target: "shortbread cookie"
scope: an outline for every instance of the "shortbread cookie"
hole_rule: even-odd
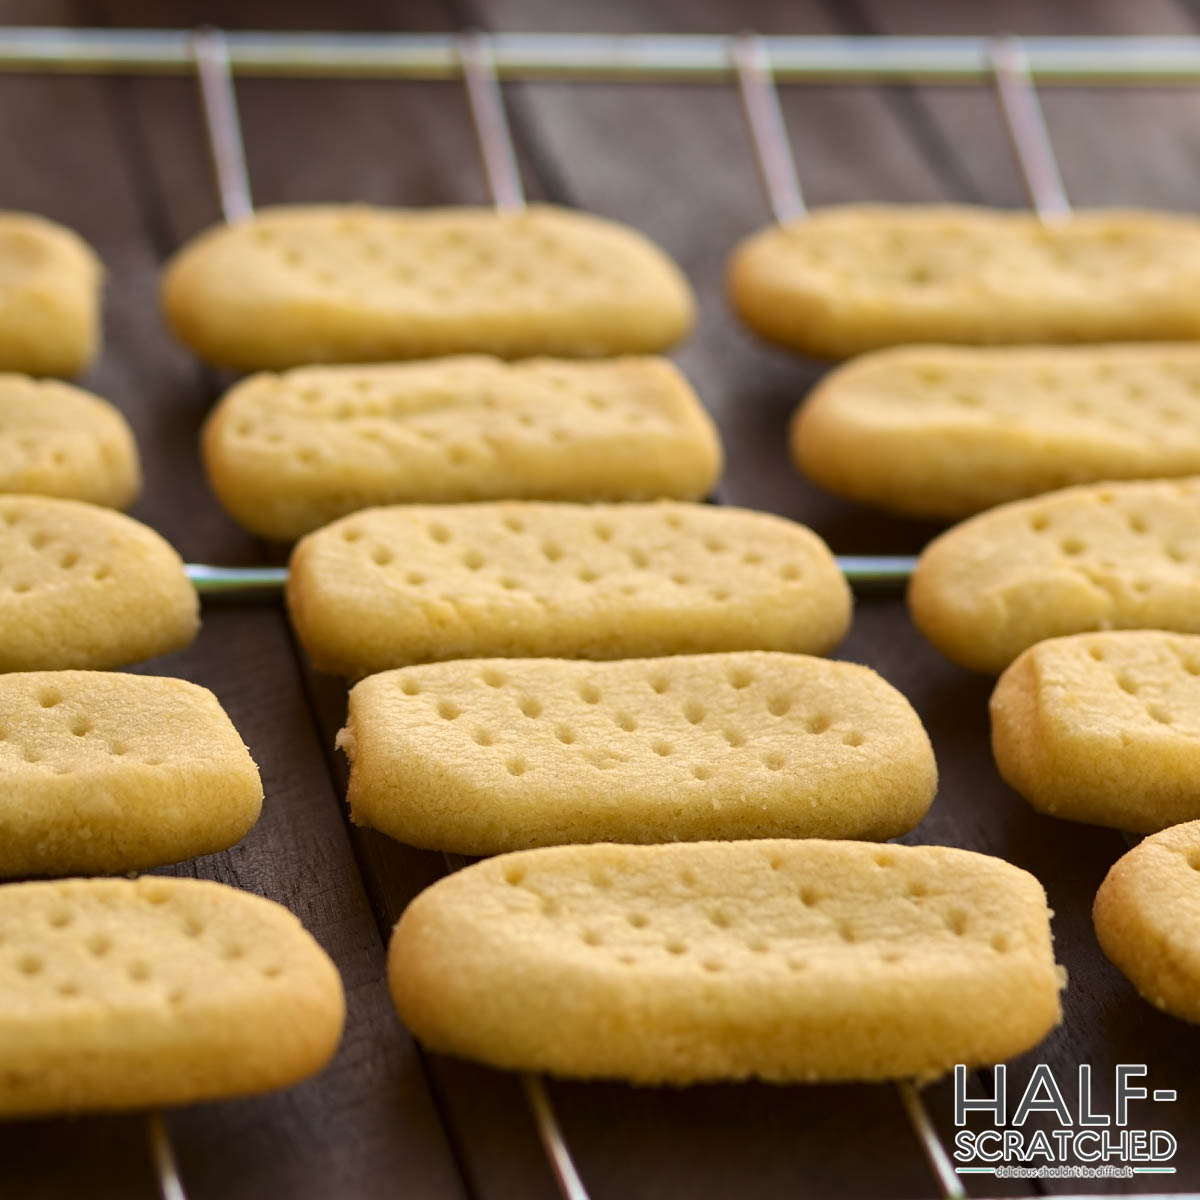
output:
[[[902,348],[868,355],[829,374],[798,411],[791,430],[791,452],[798,467],[816,484],[847,499],[918,517],[960,518],[997,504],[1073,484],[1101,480],[1174,477],[1200,473],[1200,345],[976,349],[941,347]]]
[[[1148,630],[1074,635],[1038,643],[1022,654],[1002,675],[991,699],[992,747],[1001,776],[1038,810],[1057,817],[1147,834],[1200,816],[1200,638]]]
[[[289,541],[360,508],[378,504],[520,498],[562,500],[703,499],[721,471],[721,449],[716,430],[683,375],[664,358],[628,358],[608,362],[532,361],[510,365],[493,358],[461,357],[406,365],[303,368],[280,375],[259,375],[235,387],[222,401],[205,427],[203,446],[208,477],[221,503],[242,525],[259,535]]]
[[[263,794],[258,772],[239,735],[211,691],[180,679],[98,672],[54,671],[0,675],[0,876],[91,874],[138,870],[226,849],[247,833],[258,817]]]
[[[656,504],[581,505],[532,502],[397,507],[366,510],[309,534],[292,554],[286,598],[297,633],[317,668],[353,677],[422,661],[483,657],[623,658],[737,649],[776,649],[823,654],[837,644],[849,626],[850,592],[825,544],[811,530],[775,516],[738,509],[663,501]]]
[[[0,671],[116,667],[178,649],[192,642],[199,625],[197,596],[175,551],[154,531],[124,515],[76,501],[24,495],[0,497]]]
[[[591,215],[540,205],[518,212],[463,208],[396,210],[354,206],[261,209],[251,220],[209,231],[184,248],[169,265],[164,282],[165,309],[176,334],[203,359],[238,369],[276,369],[312,362],[366,362],[481,352],[512,358],[540,354],[581,357],[657,352],[672,345],[691,329],[694,305],[686,279],[664,253],[634,230]]]
[[[1092,915],[1102,950],[1150,1004],[1185,1020],[1200,1024],[1200,820],[1168,828],[1147,838],[1114,863],[1097,894]]]
[[[675,1084],[756,1077],[776,1082],[934,1078],[960,1064],[996,1063],[1035,1045],[1061,1018],[1045,895],[1036,878],[998,858],[942,847],[872,846],[857,842],[775,841],[647,846],[574,846],[527,851],[481,862],[433,885],[411,904],[393,934],[389,957],[390,988],[402,1020],[427,1047],[508,1069]]]
[[[259,1093],[288,1086],[322,1069],[337,1048],[344,1019],[343,987],[334,964],[288,910],[273,902],[214,882],[145,876],[138,880],[77,880],[0,886],[0,1115],[14,1117],[150,1108]]]
[[[907,832],[925,815],[936,789],[936,767],[927,735],[907,699],[867,667],[799,655],[737,652],[595,663],[553,659],[461,660],[384,672],[363,680],[350,693],[348,720],[337,741],[352,763],[348,795],[352,819],[414,845],[472,855],[571,842],[629,842],[810,836],[885,839]]]
[[[1123,628],[1150,628],[1200,633],[1200,478],[1172,482],[1141,482],[1080,486],[1001,506],[965,521],[934,540],[920,557],[909,590],[910,609],[918,627],[945,656],[970,669],[997,674],[1030,645],[1048,638],[1074,633]]]
[[[1166,213],[1112,210],[1076,211],[1069,221],[1044,225],[1032,213],[945,206],[845,206],[818,210],[803,219],[754,234],[739,246],[730,263],[729,284],[732,303],[743,320],[763,338],[817,357],[841,358],[890,345],[937,342],[985,344],[1189,340],[1200,337],[1200,310],[1191,299],[1200,287],[1200,221]]]
[[[31,214],[0,212],[0,370],[39,375],[76,375],[86,368],[98,352],[100,337],[100,290],[103,272],[99,260],[89,246],[70,229]]]
[[[25,375],[0,374],[0,492],[58,496],[116,508],[126,508],[136,499],[142,484],[136,444],[127,422],[115,407],[83,390],[55,381],[37,381]]]

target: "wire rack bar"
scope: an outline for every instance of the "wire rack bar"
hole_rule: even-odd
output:
[[[165,1121],[161,1113],[156,1112],[147,1116],[147,1136],[152,1160],[155,1168],[161,1200],[188,1200],[182,1185]]]
[[[522,1076],[522,1085],[534,1119],[538,1134],[550,1163],[563,1200],[589,1200],[589,1196],[573,1161],[548,1094],[540,1077],[533,1075]]]
[[[211,159],[224,219],[228,223],[244,220],[253,214],[253,203],[226,38],[219,29],[202,29],[193,34],[192,46]]]
[[[185,565],[185,573],[200,595],[217,595],[248,592],[273,592],[282,590],[287,584],[288,567],[224,567],[190,563]],[[836,561],[850,584],[867,587],[895,585],[907,581],[915,568],[917,558],[910,556],[839,556]]]
[[[806,207],[773,75],[762,39],[759,35],[747,33],[735,38],[731,48],[739,92],[762,185],[776,223],[782,224],[806,216]]]
[[[282,590],[287,582],[288,569],[284,567],[218,567],[202,564],[185,564],[185,573],[200,595],[215,595],[245,592],[273,592]]]
[[[726,36],[504,33],[489,36],[498,78],[518,80],[599,81],[729,82],[735,74]],[[948,36],[765,36],[762,41],[769,70],[779,82],[979,84],[992,81],[991,38]],[[457,80],[462,75],[456,35],[232,32],[226,35],[231,69],[239,75]],[[126,30],[14,27],[0,30],[0,70],[190,74],[194,68],[190,31],[135,29]],[[1040,84],[1168,85],[1200,83],[1200,36],[1055,37],[1023,39],[1030,77]]]
[[[1040,220],[1045,223],[1061,222],[1071,215],[1071,209],[1039,100],[1031,79],[1023,44],[1016,38],[1004,37],[994,40],[991,52],[998,103],[1022,174],[1028,196]]]
[[[526,205],[515,151],[496,72],[490,39],[478,32],[468,32],[459,38],[458,45],[461,68],[479,152],[493,205],[498,211],[519,211]]]
[[[908,1081],[896,1084],[901,1101],[924,1155],[945,1200],[965,1200],[967,1194],[959,1177],[955,1172],[926,1107],[915,1085]]]

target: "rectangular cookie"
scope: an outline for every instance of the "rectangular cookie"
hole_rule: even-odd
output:
[[[939,346],[907,347],[867,355],[828,374],[797,411],[790,433],[791,456],[799,469],[817,485],[847,499],[912,516],[957,519],[1001,503],[1075,484],[1105,480],[1176,477],[1200,473],[1200,345],[1167,344],[1079,347],[974,349]]]
[[[1191,1023],[1200,1022],[1200,821],[1190,821],[1151,835],[1120,858],[1111,868],[1096,895],[1093,910],[1095,933],[1106,956],[1127,978],[1143,998],[1158,1009]]]
[[[153,1108],[264,1092],[291,1085],[323,1068],[339,1044],[346,1009],[336,966],[288,910],[269,900],[214,882],[145,876],[137,880],[78,880],[0,885],[0,1117],[24,1117]]]
[[[1045,892],[1033,876],[995,857],[943,847],[872,846],[861,842],[767,840],[642,846],[592,845],[532,850],[486,860],[443,879],[416,897],[395,929],[389,952],[389,983],[401,1019],[425,1047],[506,1069],[657,1084],[757,1078],[775,1082],[935,1078],[961,1064],[994,1064],[1030,1049],[1061,1020]]]
[[[946,656],[968,669],[997,674],[1032,644],[1048,638],[1089,631],[1155,628],[1183,633],[1200,633],[1200,478],[1165,482],[1125,482],[1079,486],[994,508],[957,525],[930,543],[919,559],[909,587],[909,606],[916,626]]]
[[[197,595],[175,550],[153,530],[122,514],[78,501],[27,495],[0,495],[0,672],[79,668],[110,669],[179,649],[193,641],[199,626]]]
[[[95,253],[77,234],[63,226],[34,215],[14,212],[0,212],[0,371],[39,375],[75,376],[88,367],[98,353],[100,340],[100,291],[104,271]]]
[[[319,669],[354,677],[423,661],[485,657],[625,658],[739,649],[773,649],[822,654],[838,643],[849,625],[850,591],[826,545],[809,529],[776,516],[731,508],[672,502],[595,505],[512,501],[442,506],[416,505],[364,510],[310,534],[295,547],[290,564],[286,601],[299,639]]]
[[[488,352],[508,359],[535,355],[596,357],[664,351],[688,332],[695,318],[692,293],[682,273],[660,249],[631,228],[581,212],[539,205],[517,212],[477,208],[393,209],[340,205],[262,209],[245,221],[212,229],[185,246],[168,265],[162,288],[167,315],[176,335],[201,357],[216,364],[243,370],[276,369],[317,362],[364,362]]]
[[[1148,630],[1074,635],[1041,642],[1024,652],[1000,677],[990,702],[993,753],[1002,777],[1041,813],[1144,834],[1200,817],[1200,638]]]
[[[361,681],[350,693],[348,719],[336,742],[350,760],[349,800],[352,819],[416,846],[473,855],[572,842],[628,842],[809,836],[885,839],[907,832],[924,817],[936,789],[936,767],[927,735],[907,699],[867,667],[800,655],[736,652],[594,663],[555,659],[460,660],[383,672]]]
[[[602,362],[535,360],[512,364],[486,357],[459,357],[402,365],[301,368],[281,375],[261,374],[238,385],[224,397],[206,424],[201,445],[209,481],[222,504],[247,530],[287,542],[360,508],[393,503],[513,499],[579,500],[702,499],[719,476],[722,456],[717,432],[684,376],[665,358],[627,358]]]
[[[1076,211],[1068,220],[1044,225],[1034,214],[963,206],[875,206],[832,206],[785,225],[769,227],[743,241],[730,260],[729,291],[734,308],[749,327],[765,339],[817,357],[838,359],[887,346],[919,343],[999,344],[1193,340],[1200,337],[1200,310],[1192,300],[1200,286],[1200,221],[1188,216],[1133,210]]]
[[[211,691],[180,679],[88,671],[50,671],[0,675],[0,877],[112,873],[140,870],[226,849],[246,834],[259,815],[263,793],[258,771],[235,728]]]
[[[50,495],[122,509],[129,507],[140,493],[141,475],[136,445],[129,424],[113,405],[81,389],[55,381],[39,381],[20,374],[0,374],[0,492]]]

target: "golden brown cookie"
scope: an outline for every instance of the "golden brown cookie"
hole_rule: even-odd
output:
[[[168,318],[178,337],[205,360],[242,370],[277,369],[315,362],[364,362],[488,352],[508,359],[535,355],[590,357],[659,352],[677,342],[693,325],[694,301],[684,276],[663,252],[631,228],[580,212],[538,205],[519,212],[464,208],[403,210],[344,205],[261,209],[251,219],[208,231],[183,248],[168,265],[162,289]]]
[[[296,918],[280,905],[219,883],[147,876],[137,880],[87,880],[0,886],[0,1115],[18,1117],[150,1108],[254,1094],[288,1086],[322,1069],[338,1046],[344,1017],[343,991],[337,969]]]
[[[920,557],[909,587],[909,606],[917,627],[947,658],[976,671],[999,673],[1026,648],[1050,637],[1112,629],[1161,629],[1184,633],[1200,632],[1200,479],[1165,482],[1130,482],[1080,486],[1001,506],[964,521],[930,543]]]
[[[961,1064],[997,1063],[1034,1045],[1060,1021],[1058,986],[1044,892],[1033,876],[995,857],[940,847],[873,846],[860,842],[769,841],[641,846],[590,845],[533,850],[486,860],[434,884],[409,905],[392,938],[388,979],[404,1024],[431,1050],[468,1057],[504,1069],[671,1084],[756,1077],[776,1082],[934,1078]]]
[[[174,549],[153,530],[119,513],[80,502],[45,497],[0,495],[0,672],[74,668],[103,669],[121,666],[181,648],[193,641],[199,625],[197,596]]]
[[[383,672],[361,681],[350,693],[348,720],[337,741],[351,761],[349,797],[352,819],[411,844],[474,855],[569,842],[632,842],[810,836],[885,839],[907,832],[924,817],[936,789],[937,774],[931,746],[919,719],[903,696],[867,667],[801,655],[738,652],[596,663],[554,659],[460,660]]]
[[[541,359],[511,364],[477,355],[398,365],[301,368],[278,375],[260,374],[240,384],[223,398],[204,429],[203,450],[209,480],[222,504],[246,529],[287,542],[360,508],[393,503],[523,498],[559,500],[703,499],[715,483],[723,461],[717,431],[682,374],[665,358],[626,358],[594,363]]]
[[[180,679],[89,671],[51,671],[0,675],[0,876],[91,874],[139,870],[226,849],[246,834],[258,817],[263,795],[258,772],[241,738],[214,695],[206,689]]]
[[[1170,1014],[1193,1023],[1200,1023],[1200,822],[1194,821],[1166,829],[1147,838],[1115,863],[1097,893],[1093,913],[1096,933],[1103,951],[1148,1002]]]

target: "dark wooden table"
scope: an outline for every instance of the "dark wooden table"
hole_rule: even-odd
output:
[[[207,604],[202,635],[192,649],[145,668],[206,684],[221,698],[261,766],[267,799],[259,826],[235,849],[176,869],[268,895],[293,909],[336,959],[347,985],[350,1018],[340,1056],[320,1078],[278,1096],[171,1113],[168,1126],[190,1200],[280,1197],[543,1199],[557,1193],[516,1079],[420,1053],[394,1018],[383,981],[386,935],[408,899],[445,871],[442,859],[348,827],[343,804],[345,765],[331,746],[344,712],[344,686],[308,670],[277,602]],[[218,218],[193,84],[189,79],[0,76],[0,207],[40,212],[79,229],[109,265],[104,358],[85,382],[120,406],[137,429],[148,482],[135,514],[161,531],[189,561],[242,565],[281,558],[224,517],[205,486],[195,447],[200,422],[226,382],[200,367],[167,336],[155,299],[160,264],[185,239]],[[791,471],[783,445],[786,420],[820,368],[755,344],[731,319],[721,299],[722,262],[731,245],[767,219],[733,89],[719,86],[535,85],[507,89],[528,193],[640,225],[684,265],[701,295],[701,325],[678,357],[721,425],[729,460],[720,500],[783,513],[815,526],[839,552],[915,552],[934,530],[854,509],[816,493]],[[1148,1063],[1153,1086],[1178,1088],[1179,1100],[1156,1120],[1179,1138],[1178,1171],[1141,1189],[1200,1190],[1200,1032],[1147,1007],[1100,955],[1089,922],[1090,901],[1107,868],[1129,845],[1119,834],[1040,818],[1000,782],[987,751],[988,682],[945,663],[914,633],[898,594],[863,595],[841,656],[872,664],[909,696],[930,729],[942,771],[939,798],[913,839],[997,853],[1033,871],[1050,891],[1059,956],[1070,972],[1065,1025],[1010,1073],[1022,1085],[1034,1061],[1050,1062],[1064,1080],[1090,1062],[1104,1104],[1116,1062]],[[706,1087],[677,1092],[554,1083],[548,1088],[582,1177],[593,1197],[932,1196],[938,1191],[893,1087]],[[219,23],[231,28],[459,29],[836,33],[903,32],[1198,33],[1200,7],[1177,0],[1035,3],[725,0],[563,6],[547,0],[427,0],[409,5],[368,0],[158,4],[133,0],[0,0],[0,19],[15,24],[142,25]],[[349,200],[416,205],[486,200],[463,96],[456,84],[275,81],[238,85],[252,178],[258,202]],[[967,88],[792,87],[784,100],[809,201],[950,201],[1019,205],[1024,197],[991,95]],[[1194,210],[1200,189],[1200,92],[1052,90],[1043,99],[1068,189],[1077,203],[1128,203]],[[141,1117],[11,1124],[0,1127],[0,1196],[145,1198],[157,1194]],[[970,1185],[976,1194],[1104,1191],[1104,1184],[1003,1185],[991,1180]],[[943,1139],[953,1137],[951,1091],[943,1083],[924,1094]]]

